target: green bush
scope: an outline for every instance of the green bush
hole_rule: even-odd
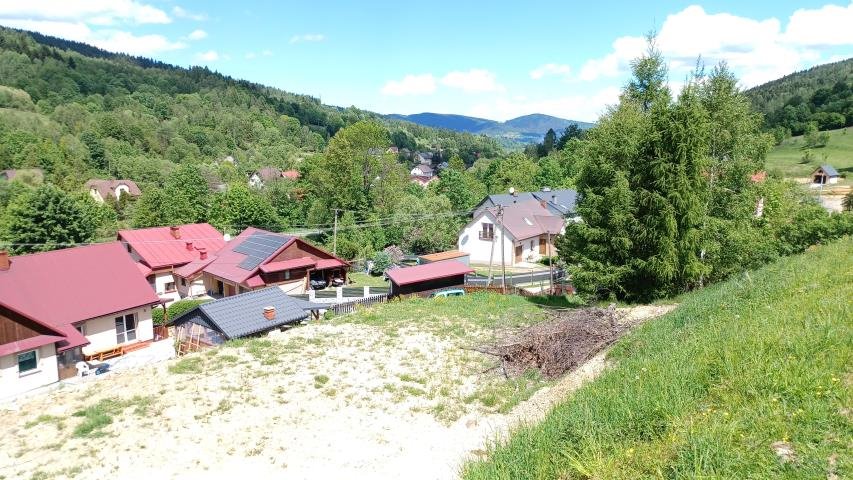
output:
[[[184,299],[173,303],[167,307],[168,317],[170,320],[209,300]],[[163,325],[164,321],[163,314],[163,309],[159,307],[155,307],[152,312],[152,318],[155,325]]]
[[[390,255],[384,251],[380,251],[375,254],[373,258],[373,265],[370,271],[371,275],[381,275],[386,269],[392,265],[392,260]]]

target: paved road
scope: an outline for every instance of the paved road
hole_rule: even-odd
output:
[[[548,270],[531,273],[526,273],[508,274],[506,277],[506,285],[516,285],[539,282],[548,282],[549,278],[549,272]],[[466,276],[466,283],[470,285],[483,286],[487,284],[488,277],[474,274]],[[493,275],[492,285],[500,285],[502,276],[498,273]],[[562,278],[562,272],[559,270],[554,270],[555,280]]]

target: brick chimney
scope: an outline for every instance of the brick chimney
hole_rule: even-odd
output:
[[[180,239],[181,237],[180,227],[178,226],[170,226],[170,232],[174,239]]]
[[[185,242],[186,250],[191,251],[193,250],[193,242],[191,241],[187,241]]]
[[[207,252],[205,247],[200,247],[199,249],[198,247],[200,261],[201,260],[203,260],[207,259]]]
[[[11,265],[11,261],[7,250],[0,250],[0,271],[5,271],[9,270]]]
[[[263,310],[263,314],[266,319],[271,321],[275,319],[276,313],[276,308],[273,306],[266,306]]]

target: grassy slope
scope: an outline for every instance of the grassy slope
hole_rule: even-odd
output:
[[[499,446],[487,461],[469,464],[463,473],[466,480],[532,478],[827,478],[829,458],[835,454],[839,478],[853,477],[851,403],[853,399],[853,306],[853,239],[847,238],[684,297],[682,305],[674,312],[647,325],[618,344],[613,354],[620,364],[558,407],[540,425],[517,431],[507,444]],[[794,464],[781,465],[770,446],[776,441],[790,441],[798,457]]]
[[[802,136],[789,138],[780,145],[772,149],[766,160],[767,170],[779,172],[786,177],[806,177],[821,164],[827,163],[833,166],[843,175],[853,174],[853,128],[830,131],[831,137],[826,147],[813,149],[812,152],[814,159],[811,163],[802,163],[802,157],[805,151]],[[823,155],[828,156],[824,161]]]

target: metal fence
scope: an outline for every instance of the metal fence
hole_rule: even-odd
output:
[[[359,299],[336,304],[330,306],[329,311],[332,311],[336,315],[344,314],[353,312],[360,305],[364,307],[387,302],[389,297],[386,293],[381,295],[374,295]]]

